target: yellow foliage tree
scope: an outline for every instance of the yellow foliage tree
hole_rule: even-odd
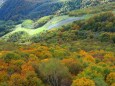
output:
[[[115,83],[114,83],[110,86],[115,86]]]
[[[115,72],[111,72],[107,77],[106,80],[109,85],[111,85],[115,83]]]
[[[91,55],[89,55],[91,54],[86,52],[82,50],[81,49],[80,54],[83,58],[84,56],[83,60],[84,62],[95,63],[95,58]]]
[[[3,71],[0,71],[0,82],[7,81],[9,77],[8,76],[7,72]]]
[[[27,81],[19,74],[16,73],[12,74],[9,82],[9,86],[22,86],[26,85]]]
[[[71,86],[95,86],[94,80],[93,82],[92,80],[85,78],[82,78],[74,80]]]

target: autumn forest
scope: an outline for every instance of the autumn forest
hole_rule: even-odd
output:
[[[95,0],[57,0],[57,2],[54,0],[44,0],[39,1],[33,0],[34,1],[28,0],[5,0],[7,1],[2,0],[0,6],[0,86],[115,86],[115,0],[99,0],[101,1]],[[21,9],[21,7],[25,6],[25,9]],[[53,8],[46,8],[51,7]]]

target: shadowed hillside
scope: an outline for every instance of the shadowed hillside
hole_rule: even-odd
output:
[[[0,19],[7,20],[9,19],[18,20],[25,18],[34,18],[39,17],[37,18],[47,15],[52,14],[57,12],[58,10],[63,11],[71,10],[75,8],[75,6],[81,2],[79,1],[74,0],[70,1],[66,0],[67,1],[63,0],[65,1],[57,0],[59,1],[51,0],[46,0],[38,1],[40,0],[35,1],[31,0],[8,0],[0,10]],[[71,3],[71,7],[70,5]],[[78,8],[77,6],[76,8]]]
[[[102,4],[107,3],[113,0],[87,0],[83,1],[85,0],[7,0],[5,4],[4,4],[0,10],[0,19],[5,20],[10,20],[8,19],[17,20],[28,18],[29,18],[33,19],[42,17],[47,15],[54,14],[60,14],[68,12],[68,11],[77,9],[86,7],[91,6],[95,6],[99,4]]]

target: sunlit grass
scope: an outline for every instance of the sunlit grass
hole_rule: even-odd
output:
[[[13,31],[9,33],[2,37],[4,39],[8,39],[10,36],[11,35],[17,32],[22,31],[26,32],[27,33],[31,36],[33,36],[42,32],[48,30],[49,26],[50,28],[50,30],[53,25],[58,25],[54,28],[57,28],[61,26],[57,24],[59,24],[59,23],[70,18],[74,18],[73,19],[77,17],[69,17],[68,15],[64,15],[62,16],[55,16],[49,21],[44,25],[41,27],[35,29],[31,29],[22,27],[22,25],[20,24],[15,27]],[[83,19],[87,19],[91,17],[93,15],[85,15],[84,14]],[[69,23],[73,22],[74,21],[70,21]],[[66,23],[67,22],[63,23],[62,25]],[[81,18],[81,17],[80,16],[80,18]],[[52,27],[52,29],[53,29],[53,28]]]

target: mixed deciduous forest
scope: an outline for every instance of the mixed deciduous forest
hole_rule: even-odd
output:
[[[101,0],[96,2],[96,0],[92,1],[90,0],[84,1],[86,0],[82,0],[81,8],[72,10],[68,8],[68,12],[61,14],[57,14],[48,15],[40,18],[32,19],[34,18],[19,20],[18,21],[16,16],[16,20],[0,20],[0,86],[115,86],[115,2],[112,0]],[[71,4],[75,4],[71,2],[65,3],[69,7]],[[33,2],[30,0],[29,4]],[[37,1],[33,1],[34,4]],[[77,19],[74,22],[73,19]],[[69,19],[70,23],[67,23]],[[64,24],[60,26],[60,23]],[[40,3],[45,3],[45,1]],[[7,2],[5,6],[9,3]],[[23,18],[22,16],[19,17]],[[22,0],[19,1],[22,2]],[[46,29],[49,28],[51,29]]]
[[[111,43],[105,43],[97,42],[93,40],[87,41],[83,40],[85,41],[78,41],[69,43],[59,44],[49,44],[42,42],[44,43],[36,43],[29,45],[20,45],[12,43],[7,43],[1,42],[0,51],[0,77],[1,75],[0,81],[0,85],[3,86],[114,86],[115,82],[115,45]]]

